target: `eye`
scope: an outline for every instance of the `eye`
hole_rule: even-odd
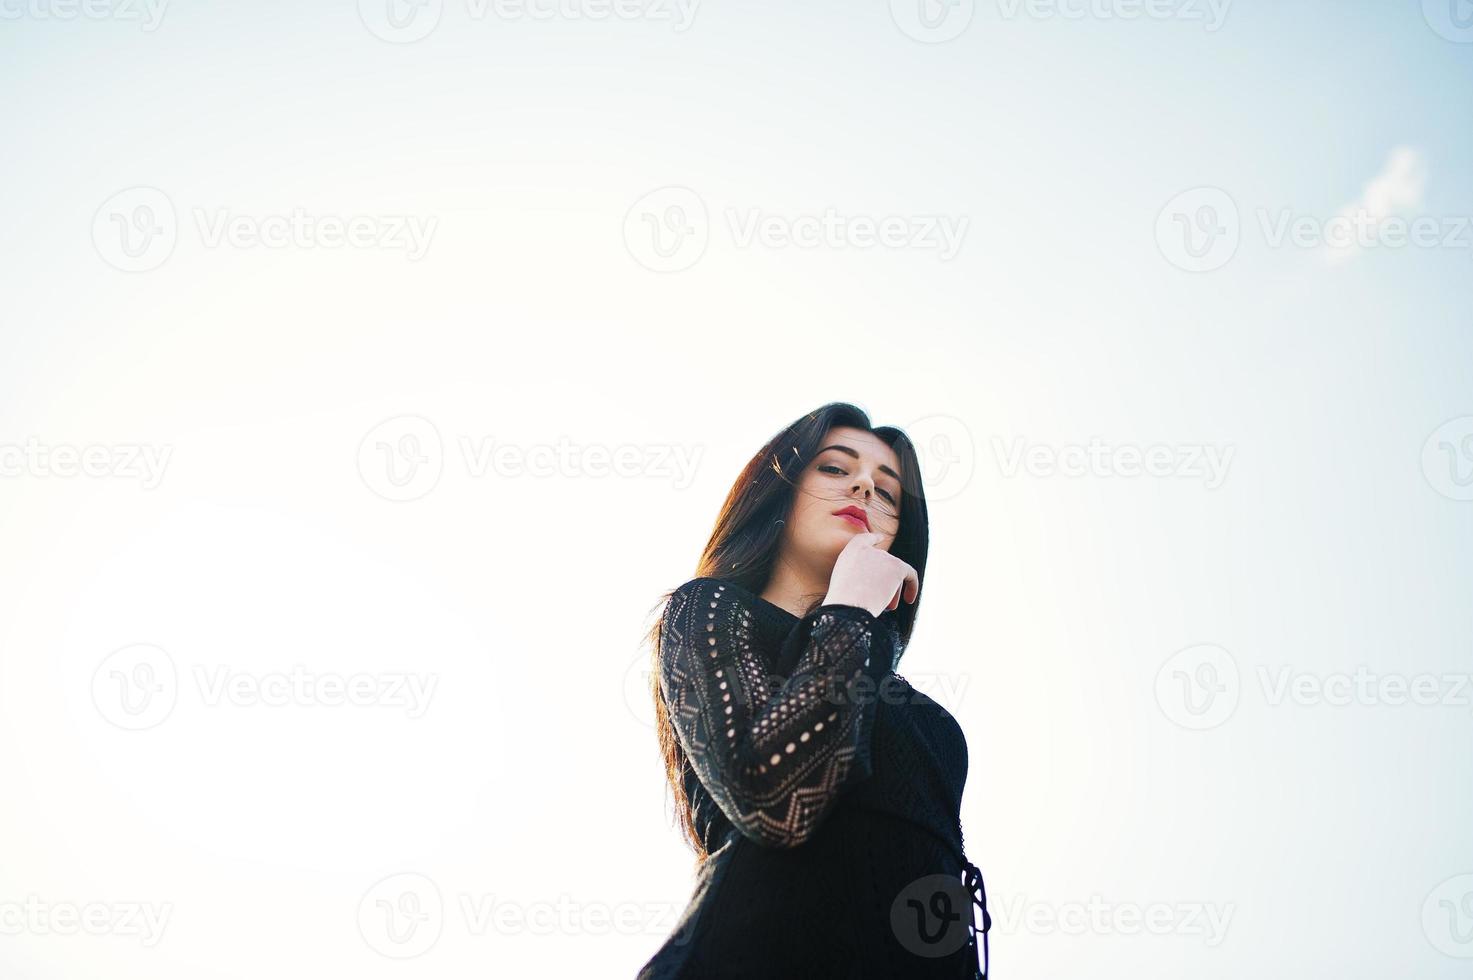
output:
[[[844,476],[844,471],[839,467],[833,464],[822,464],[817,467],[818,470],[824,472],[833,472]],[[881,487],[877,487],[877,492],[882,495],[891,503],[895,504],[895,498],[889,491]]]

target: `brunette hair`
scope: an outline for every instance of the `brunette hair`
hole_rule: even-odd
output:
[[[713,577],[730,581],[757,595],[764,589],[779,556],[782,525],[792,511],[798,479],[823,446],[827,432],[838,425],[868,431],[890,446],[899,460],[902,491],[898,527],[888,552],[912,566],[923,583],[929,540],[927,509],[917,454],[908,436],[898,427],[872,425],[867,412],[848,402],[831,402],[795,420],[770,439],[743,468],[730,489],[692,577]],[[673,794],[677,821],[699,864],[708,856],[683,785],[688,763],[677,738],[660,689],[663,611],[646,637],[652,648],[650,687],[655,707],[657,736],[667,781]],[[908,644],[920,603],[900,602],[893,614],[899,641],[898,655]],[[678,586],[663,594],[656,607],[665,606]],[[814,599],[806,612],[811,612],[823,603],[821,597]]]

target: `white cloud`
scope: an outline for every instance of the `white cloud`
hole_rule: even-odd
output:
[[[1342,208],[1337,217],[1342,227],[1347,223],[1358,232],[1347,239],[1326,239],[1327,258],[1333,264],[1338,264],[1360,253],[1365,248],[1367,235],[1374,239],[1382,222],[1389,217],[1421,206],[1427,175],[1425,160],[1417,149],[1402,146],[1394,149],[1381,173],[1366,184],[1359,198]]]

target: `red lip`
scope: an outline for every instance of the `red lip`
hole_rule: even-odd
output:
[[[869,520],[867,514],[863,509],[850,505],[834,512],[835,516],[846,515],[851,516],[862,522],[866,530],[870,529]]]

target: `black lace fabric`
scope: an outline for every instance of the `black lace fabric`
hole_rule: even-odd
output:
[[[877,700],[854,682],[866,674],[876,685],[890,671],[890,649],[876,649],[876,617],[859,606],[825,604],[800,623],[801,651],[789,676],[776,675],[776,652],[754,646],[754,612],[739,589],[715,579],[695,579],[672,595],[664,623],[661,684],[674,729],[693,769],[732,826],[759,845],[789,848],[805,843],[832,808],[840,790],[850,778],[861,779],[871,775],[870,738]]]
[[[742,977],[862,978],[979,978],[985,933],[973,927],[971,894],[982,896],[980,874],[964,854],[959,811],[969,761],[965,735],[949,712],[894,672],[900,651],[894,613],[826,603],[801,618],[729,580],[699,576],[674,591],[665,609],[658,688],[688,765],[683,782],[708,856],[698,870],[695,890],[675,930],[638,974],[639,980]],[[931,922],[924,916],[939,908],[946,915]]]

